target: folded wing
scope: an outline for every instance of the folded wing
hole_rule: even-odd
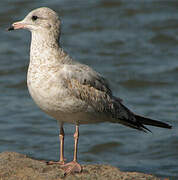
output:
[[[119,98],[113,96],[108,84],[106,80],[98,73],[93,70],[89,67],[85,65],[79,64],[76,65],[64,65],[62,72],[62,74],[66,82],[66,86],[70,89],[72,95],[86,102],[87,103],[94,108],[96,112],[107,113],[105,114],[112,118],[107,119],[112,122],[115,123],[120,123],[127,126],[140,130],[145,131],[150,131],[149,129],[144,126],[144,124],[147,125],[157,126],[159,127],[168,128],[172,127],[167,124],[159,121],[149,119],[135,114],[122,104],[122,100]]]

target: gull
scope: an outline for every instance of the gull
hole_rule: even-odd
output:
[[[27,85],[31,96],[37,105],[47,114],[60,122],[60,131],[59,135],[60,143],[60,158],[58,162],[49,161],[48,164],[58,163],[65,171],[65,175],[76,172],[81,172],[82,168],[77,159],[77,152],[79,133],[79,125],[84,124],[107,122],[118,123],[144,132],[151,131],[144,125],[148,125],[171,129],[169,124],[138,115],[131,111],[125,106],[120,98],[114,96],[110,88],[106,79],[100,74],[87,65],[79,63],[71,58],[63,49],[60,44],[61,22],[56,12],[49,8],[45,7],[41,7],[32,11],[21,21],[16,22],[11,25],[8,30],[26,29],[31,32],[30,61],[27,76]],[[75,125],[74,142],[74,154],[73,161],[65,164],[64,153],[64,131],[63,127],[64,123],[71,123]]]

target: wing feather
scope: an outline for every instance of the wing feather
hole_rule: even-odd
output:
[[[74,80],[78,81],[78,84],[85,85],[88,87],[92,87],[97,90],[104,92],[110,95],[112,95],[112,91],[110,89],[107,81],[98,73],[89,67],[90,66],[80,64],[74,65],[67,65],[65,64],[63,68],[63,72],[62,73],[64,77],[65,78],[69,80]]]
[[[113,96],[108,84],[105,79],[93,70],[87,66],[83,65],[79,64],[81,65],[64,65],[63,71],[62,73],[66,81],[66,85],[72,95],[84,101],[94,108],[96,112],[106,113],[110,119],[113,123],[120,123],[127,126],[143,131],[148,130],[145,126],[136,119],[134,113],[133,113],[120,102],[122,101],[118,98]]]
[[[143,125],[150,125],[162,127],[167,128],[172,128],[168,124],[162,123],[158,121],[153,120],[139,116],[130,111],[127,107],[123,105],[120,99],[121,98],[115,97],[113,96],[108,84],[106,80],[98,73],[93,70],[89,67],[85,65],[79,64],[75,65],[72,64],[68,65],[64,65],[62,73],[63,76],[66,81],[67,88],[70,89],[71,94],[76,97],[84,101],[88,104],[93,107],[94,110],[98,112],[105,113],[109,116],[107,117],[113,117],[109,119],[108,120],[114,123],[120,123],[122,124],[145,132],[150,130]]]

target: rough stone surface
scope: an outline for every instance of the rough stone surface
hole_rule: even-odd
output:
[[[117,168],[113,167],[109,165],[82,165],[83,169],[82,173],[78,174],[72,174],[65,177],[64,176],[64,172],[60,167],[59,165],[46,165],[45,161],[36,160],[30,158],[25,155],[13,152],[2,152],[4,153],[0,153],[0,180],[59,180],[63,179],[68,180],[108,180],[136,180],[134,179],[141,180],[156,180],[160,179],[154,176],[136,172],[122,172]]]

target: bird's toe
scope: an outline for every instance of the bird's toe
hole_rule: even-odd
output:
[[[64,169],[65,173],[64,174],[65,176],[69,174],[76,173],[80,173],[82,171],[82,167],[81,166],[78,162],[74,161],[67,163],[63,165],[60,166]]]

